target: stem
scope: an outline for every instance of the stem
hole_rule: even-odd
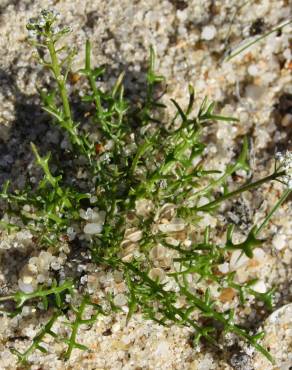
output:
[[[170,303],[169,302],[169,306],[165,308],[171,310],[184,321],[188,323],[191,326],[199,333],[203,336],[211,343],[215,345],[216,345],[216,343],[213,337],[211,337],[208,333],[204,332],[203,328],[197,324],[194,320],[189,319],[185,314],[183,310],[179,309],[174,305]],[[152,289],[157,293],[160,293],[161,297],[162,298],[163,298],[167,301],[168,295],[169,297],[169,292],[168,292],[162,288],[159,284],[152,280],[147,276],[146,276],[134,266],[129,263],[123,263],[124,267],[128,268],[131,271],[135,273],[143,279],[149,286]],[[161,301],[163,306],[166,303],[163,303],[163,299]],[[160,312],[163,312],[163,309],[160,309]]]
[[[289,21],[281,25],[274,28],[268,32],[257,38],[249,42],[241,47],[237,50],[233,51],[233,53],[227,57],[225,61],[227,62],[231,60],[233,58],[238,55],[243,51],[265,38],[271,34],[280,30],[288,25],[292,23],[292,22],[290,19]]]
[[[50,154],[46,155],[48,156],[44,158],[40,157],[40,156],[37,149],[35,145],[31,141],[31,147],[34,154],[36,158],[37,164],[41,166],[45,174],[45,177],[47,181],[51,184],[54,189],[56,189],[58,184],[58,182],[55,177],[51,174],[48,164],[49,158],[50,158]]]
[[[189,200],[197,198],[198,196],[202,196],[209,192],[211,189],[223,183],[224,183],[224,181],[236,171],[238,167],[238,164],[236,163],[226,171],[224,175],[223,175],[213,182],[204,188],[198,191],[189,198]]]
[[[86,307],[86,299],[83,299],[83,300],[78,311],[72,310],[75,312],[76,318],[74,322],[71,326],[72,329],[70,337],[67,342],[68,344],[68,348],[64,356],[66,358],[64,359],[69,359],[71,355],[74,348],[85,349],[87,348],[76,342],[76,338],[78,333],[79,326],[82,324],[83,320],[82,321],[82,316]],[[83,347],[85,348],[80,348]]]
[[[225,182],[226,179],[234,173],[240,169],[245,169],[247,170],[249,168],[246,162],[248,151],[248,144],[246,136],[243,141],[243,146],[240,154],[236,161],[233,165],[229,166],[227,166],[227,168],[224,174],[216,180],[211,182],[204,188],[196,192],[190,196],[188,200],[194,199],[207,193],[212,189],[216,187]]]
[[[86,47],[85,64],[85,68],[88,73],[87,76],[92,90],[94,95],[94,98],[96,106],[98,113],[101,113],[102,111],[100,96],[97,89],[95,79],[92,73],[91,66],[91,46],[89,40],[87,40],[86,43]]]
[[[105,133],[107,135],[115,142],[117,142],[115,135],[112,133],[104,117],[103,106],[102,106],[100,93],[97,87],[95,74],[91,68],[91,45],[89,40],[86,41],[85,60],[85,65],[86,75],[93,93],[94,101],[96,108],[97,117],[101,126],[102,129]]]
[[[25,352],[21,353],[15,349],[11,349],[11,352],[16,355],[19,359],[21,363],[26,364],[27,364],[28,357],[33,351],[37,349],[43,352],[46,352],[45,348],[41,346],[40,342],[41,343],[46,335],[47,334],[51,335],[55,339],[56,335],[52,330],[53,325],[61,314],[61,312],[57,311],[38,333],[36,335],[33,339],[32,343]]]
[[[274,362],[273,358],[268,351],[256,342],[254,341],[252,336],[235,324],[231,323],[220,313],[212,309],[211,307],[191,293],[184,287],[180,285],[180,291],[197,307],[204,313],[206,313],[210,316],[217,321],[222,323],[227,330],[234,333],[240,337],[245,339],[260,352],[272,363]]]
[[[286,171],[282,171],[277,173],[276,172],[270,175],[252,183],[245,185],[234,191],[224,195],[221,197],[200,207],[194,207],[193,210],[199,211],[208,212],[213,208],[218,205],[222,202],[240,194],[246,191],[250,190],[259,186],[269,181],[274,180],[284,175]]]
[[[8,296],[6,296],[0,297],[0,302],[11,300],[14,300],[14,296],[12,295]]]
[[[285,191],[282,195],[281,197],[275,205],[271,210],[262,223],[256,230],[254,234],[256,236],[257,236],[270,220],[273,215],[277,210],[283,203],[285,201],[292,191],[292,189],[287,188]]]
[[[52,62],[51,67],[52,70],[55,78],[57,82],[62,101],[65,118],[65,121],[72,121],[70,106],[67,94],[65,79],[61,72],[61,67],[58,61],[57,55],[54,43],[54,41],[50,39],[47,44],[51,59]]]
[[[152,143],[150,139],[149,141],[145,141],[138,149],[134,158],[129,172],[130,172],[130,175],[134,175],[136,167],[137,167],[139,160],[145,153],[149,148],[151,148]]]
[[[66,130],[69,134],[72,144],[77,146],[82,154],[86,156],[91,164],[92,149],[85,136],[79,134],[77,129],[78,125],[75,125],[72,119],[70,105],[68,97],[68,93],[66,87],[66,81],[69,65],[67,69],[64,76],[62,73],[62,63],[59,63],[57,54],[58,52],[55,47],[55,41],[48,35],[47,47],[51,58],[50,68],[57,82],[59,92],[61,97],[63,108],[62,114],[56,114],[62,128]],[[59,112],[54,112],[55,109],[51,109],[47,110],[53,115]]]

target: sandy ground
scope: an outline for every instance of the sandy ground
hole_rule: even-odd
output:
[[[242,41],[262,33],[291,18],[292,4],[290,0],[231,1],[171,0],[166,1],[146,0],[131,1],[71,0],[56,1],[34,0],[0,0],[0,183],[11,177],[16,187],[24,186],[26,168],[32,160],[29,145],[30,140],[50,150],[58,141],[54,129],[50,129],[39,108],[36,84],[49,82],[32,57],[32,51],[26,42],[27,33],[25,27],[27,20],[38,13],[41,8],[53,7],[60,11],[65,24],[71,25],[74,31],[69,41],[75,44],[79,51],[73,66],[75,70],[82,67],[85,41],[88,37],[92,42],[95,64],[107,64],[107,83],[111,84],[120,71],[126,71],[126,89],[133,98],[142,90],[149,46],[153,44],[157,53],[157,70],[168,80],[168,90],[164,99],[167,105],[171,96],[182,105],[186,103],[188,83],[193,83],[199,99],[207,95],[216,102],[220,113],[239,117],[239,122],[230,126],[220,122],[210,129],[211,152],[209,166],[223,168],[238,150],[238,138],[245,134],[249,137],[252,149],[252,162],[256,171],[255,178],[268,174],[272,169],[275,151],[291,149],[292,115],[292,44],[291,25],[254,46],[229,62],[224,62],[224,56]],[[91,348],[92,352],[74,352],[71,360],[65,363],[57,357],[62,347],[59,343],[48,343],[50,350],[48,355],[33,354],[31,369],[154,369],[192,369],[196,370],[223,369],[288,369],[291,365],[291,322],[284,321],[284,330],[277,328],[267,339],[278,362],[274,368],[256,355],[249,354],[244,348],[219,354],[204,346],[195,351],[189,344],[190,331],[178,327],[164,328],[145,320],[137,313],[127,327],[124,313],[109,318],[101,319],[89,330],[82,329],[79,339]],[[246,266],[238,272],[243,282],[249,275],[258,277],[268,287],[277,284],[277,306],[281,307],[290,301],[289,281],[291,277],[292,235],[292,203],[288,201],[278,212],[263,235],[267,240],[262,249],[260,263],[250,271]],[[16,358],[8,350],[14,344],[24,349],[29,341],[20,338],[33,336],[37,324],[31,312],[23,313],[24,320],[0,318],[0,369],[16,369]],[[0,242],[1,254],[0,278],[3,295],[7,286],[17,288],[18,272],[26,260],[26,235],[3,237]],[[263,187],[256,195],[259,208],[247,198],[243,199],[250,211],[250,219],[257,220],[274,203],[283,187],[280,183]],[[244,228],[249,222],[239,211],[228,215]],[[91,281],[97,278],[91,270]]]

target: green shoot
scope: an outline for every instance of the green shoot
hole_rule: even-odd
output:
[[[247,49],[256,44],[270,35],[274,33],[276,33],[280,30],[281,30],[288,25],[292,23],[292,19],[288,21],[283,23],[273,28],[269,31],[260,36],[255,38],[248,42],[243,45],[236,48],[225,58],[226,63],[235,57],[240,54]]]

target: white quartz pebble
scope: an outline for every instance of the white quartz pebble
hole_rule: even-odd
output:
[[[244,253],[242,250],[236,250],[233,252],[232,253],[230,261],[230,271],[235,271],[240,268],[248,264],[249,259]]]
[[[156,281],[156,280],[160,282],[164,280],[165,276],[165,274],[164,270],[163,270],[159,268],[152,268],[149,272],[149,276],[152,280]]]
[[[203,28],[201,35],[202,39],[207,40],[212,40],[215,36],[217,32],[216,27],[212,25],[208,25]]]
[[[127,304],[127,299],[126,295],[125,295],[121,293],[119,294],[117,294],[114,298],[113,302],[115,305],[120,307],[123,306]]]
[[[159,223],[158,228],[161,232],[165,233],[172,232],[178,232],[184,230],[185,226],[186,226],[183,220],[179,219],[173,219],[170,223],[160,224]]]
[[[225,262],[225,263],[218,265],[218,269],[221,273],[225,274],[229,272],[229,264]]]
[[[32,293],[34,290],[33,285],[29,283],[30,284],[24,283],[20,278],[18,281],[18,285],[20,290],[25,293]]]
[[[101,233],[102,229],[103,228],[101,224],[91,223],[87,223],[84,228],[84,233],[87,234],[92,235]]]
[[[261,280],[260,280],[256,282],[252,287],[253,290],[259,293],[266,293],[267,289],[265,282]]]
[[[284,234],[276,234],[273,239],[272,242],[273,245],[275,249],[280,250],[284,249],[287,244],[286,237]]]

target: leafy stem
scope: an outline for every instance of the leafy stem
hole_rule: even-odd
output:
[[[232,51],[226,58],[225,61],[227,62],[234,58],[235,57],[240,54],[245,50],[264,39],[270,35],[277,32],[292,23],[292,19],[288,21],[283,23],[282,24],[275,27],[269,31],[260,36],[255,38],[241,46]]]
[[[283,193],[280,198],[277,202],[272,208],[261,224],[261,225],[257,227],[255,232],[255,236],[259,234],[262,230],[268,223],[273,215],[284,202],[292,192],[292,189],[288,188]]]
[[[64,120],[68,122],[68,124],[72,126],[71,110],[67,93],[65,77],[62,75],[61,71],[61,67],[59,63],[55,47],[55,41],[51,38],[49,38],[47,44],[51,59],[51,69],[57,82],[57,83],[62,101],[64,112]]]
[[[249,167],[246,160],[247,160],[248,150],[248,144],[246,136],[244,139],[243,146],[241,153],[239,157],[233,165],[228,166],[226,170],[223,175],[216,180],[210,182],[209,185],[202,189],[196,192],[188,198],[188,201],[195,199],[208,193],[212,189],[217,186],[225,182],[226,179],[234,173],[240,169],[247,170],[249,169]]]
[[[53,326],[61,314],[62,314],[61,311],[56,311],[52,316],[49,321],[45,324],[34,338],[32,344],[22,353],[14,348],[11,349],[11,352],[17,356],[21,364],[27,364],[29,356],[36,350],[40,350],[43,354],[47,352],[46,348],[44,348],[42,344],[41,344],[44,338],[47,334],[51,336],[56,339],[57,335],[52,329]]]
[[[71,327],[71,333],[69,338],[64,338],[63,340],[68,346],[68,347],[64,356],[65,359],[69,359],[74,348],[81,349],[79,350],[84,350],[88,349],[86,346],[79,343],[77,343],[76,339],[78,332],[79,327],[82,325],[87,325],[92,324],[95,322],[98,315],[103,312],[100,306],[91,302],[90,297],[87,295],[83,296],[83,297],[79,307],[75,307],[71,305],[71,307],[75,315],[75,320],[72,322],[64,322],[67,326]],[[92,306],[96,309],[96,313],[93,314],[90,319],[83,319],[84,312],[87,306]]]
[[[258,188],[261,185],[281,177],[285,174],[285,170],[280,172],[276,172],[261,179],[251,183],[249,183],[231,192],[227,193],[220,197],[202,206],[192,208],[194,209],[192,210],[204,212],[209,212],[211,211],[221,203],[238,195],[239,195],[244,192],[247,191]]]
[[[11,300],[15,301],[17,309],[21,307],[29,300],[38,298],[42,298],[45,307],[49,306],[48,305],[48,301],[47,296],[53,295],[55,298],[57,306],[60,307],[61,305],[61,294],[67,291],[71,293],[73,289],[73,285],[72,281],[66,281],[58,286],[55,281],[52,287],[48,289],[44,289],[41,287],[37,290],[31,293],[26,293],[22,291],[18,291],[12,295],[0,297],[0,302]]]

